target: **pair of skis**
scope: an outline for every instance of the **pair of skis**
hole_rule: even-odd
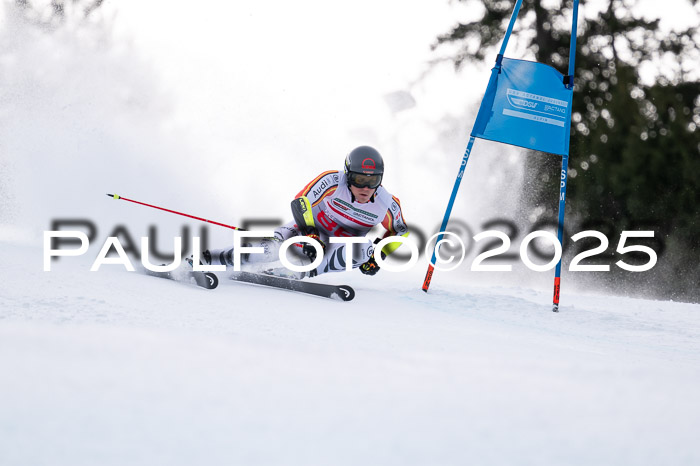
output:
[[[344,301],[349,301],[353,299],[355,295],[353,288],[347,285],[333,285],[299,280],[264,274],[245,272],[236,272],[229,278],[234,281],[297,292],[332,299],[336,299]],[[217,276],[211,272],[204,272],[188,271],[186,277],[182,278],[174,275],[169,272],[148,272],[148,275],[180,281],[192,281],[198,286],[208,289],[213,289],[217,287],[219,281]]]
[[[229,278],[235,281],[298,292],[321,297],[349,301],[354,298],[356,292],[348,285],[333,285],[297,280],[271,275],[242,272],[237,272]],[[316,233],[311,204],[305,196],[294,200],[291,206],[294,218],[306,234]],[[148,275],[180,281],[190,280],[195,282],[198,286],[208,289],[215,289],[218,285],[218,278],[214,273],[190,271],[187,277],[182,277],[174,275],[169,272],[157,272],[147,271]],[[107,194],[107,196],[118,200],[122,200],[186,217],[235,230],[240,230],[240,228],[157,206],[126,198],[116,194]]]

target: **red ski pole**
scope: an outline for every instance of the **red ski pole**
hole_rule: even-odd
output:
[[[107,196],[111,197],[118,200],[123,200],[131,202],[137,204],[161,210],[193,219],[216,225],[235,230],[239,230],[244,231],[244,230],[238,227],[233,226],[198,217],[184,213],[153,205],[141,202],[123,197],[116,194],[107,194]]]

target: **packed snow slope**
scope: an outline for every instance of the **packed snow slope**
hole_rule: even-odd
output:
[[[223,278],[215,291],[125,271],[120,265],[105,265],[97,272],[88,272],[95,254],[57,260],[49,273],[42,270],[42,250],[30,241],[1,240],[0,295],[0,401],[0,464],[7,465],[445,465],[469,464],[490,465],[685,465],[700,465],[700,397],[700,305],[610,297],[568,294],[559,314],[550,312],[550,295],[528,289],[479,286],[438,274],[428,295],[420,290],[422,270],[366,277],[356,272],[322,276],[318,280],[352,285],[358,294],[352,302],[335,301],[233,282]]]

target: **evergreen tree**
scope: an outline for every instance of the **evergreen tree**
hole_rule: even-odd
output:
[[[70,17],[79,21],[87,20],[94,11],[100,8],[104,0],[49,0],[51,2],[31,0],[14,0],[14,5],[17,11],[21,13],[25,18],[49,30],[54,29],[62,24]]]

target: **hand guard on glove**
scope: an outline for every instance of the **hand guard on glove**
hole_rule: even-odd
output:
[[[313,263],[317,256],[316,248],[310,243],[303,243],[302,251]],[[312,232],[308,233],[306,236],[317,241],[321,244],[322,250],[325,252],[326,245],[320,238],[316,229],[314,228]]]
[[[368,261],[359,266],[361,272],[366,275],[373,276],[380,270],[380,268],[376,261],[374,256],[377,251],[375,249],[372,254],[372,255]],[[384,250],[380,251],[381,257],[383,260],[388,256],[382,251]],[[380,242],[381,238],[375,238],[374,245]]]
[[[375,259],[373,255],[368,261],[360,265],[359,269],[363,274],[373,276],[378,272],[380,268]]]

